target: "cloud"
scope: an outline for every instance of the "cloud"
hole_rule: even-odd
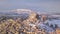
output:
[[[16,10],[12,10],[9,12],[14,12],[19,14],[24,13],[29,13],[34,12],[32,10],[28,9],[14,9]]]

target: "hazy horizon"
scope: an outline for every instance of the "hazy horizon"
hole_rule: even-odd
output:
[[[29,9],[34,11],[47,12],[60,12],[60,1],[58,0],[0,0],[0,11],[8,11],[16,9]]]

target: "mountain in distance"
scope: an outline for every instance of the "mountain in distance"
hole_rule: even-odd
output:
[[[18,16],[30,14],[31,12],[35,12],[29,9],[16,9],[14,10],[9,11],[5,11],[1,12],[0,10],[0,15],[6,15],[4,16],[8,15],[11,16],[9,15],[14,16]],[[42,13],[37,11],[37,13],[41,15],[42,14],[43,14],[50,17],[51,18],[60,18],[60,13],[51,13],[47,14],[49,13],[43,13],[45,12]]]

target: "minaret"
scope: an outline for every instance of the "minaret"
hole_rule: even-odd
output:
[[[41,21],[39,22],[44,22],[46,20],[46,16],[45,15],[41,15]]]

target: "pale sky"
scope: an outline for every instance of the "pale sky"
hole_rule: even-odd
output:
[[[60,0],[0,0],[0,11],[7,11],[17,9],[29,9],[34,11],[47,12],[60,12]]]

